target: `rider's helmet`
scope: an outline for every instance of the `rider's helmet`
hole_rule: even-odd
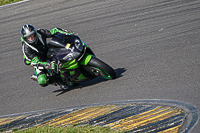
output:
[[[24,40],[30,44],[34,44],[37,43],[38,38],[36,29],[35,28],[35,27],[29,24],[25,24],[22,28],[21,31],[21,35]]]

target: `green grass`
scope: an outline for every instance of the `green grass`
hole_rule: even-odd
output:
[[[12,129],[14,130],[11,132],[16,133],[124,133],[120,131],[117,131],[113,130],[108,127],[104,127],[92,126],[74,126],[64,127],[60,126],[54,127],[46,126],[44,127],[32,127],[27,129],[21,130]]]
[[[21,0],[0,0],[0,6],[3,5],[12,3],[20,1],[23,1]]]

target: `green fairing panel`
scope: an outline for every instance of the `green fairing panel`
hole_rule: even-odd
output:
[[[75,73],[75,71],[70,71],[70,75],[74,75]]]
[[[92,57],[92,55],[86,53],[82,59],[81,59],[79,63],[75,61],[77,60],[75,58],[73,61],[64,63],[62,66],[62,68],[69,69],[73,69],[78,68],[78,64],[83,65],[87,65],[91,59]]]
[[[65,73],[65,71],[60,71],[61,74]]]
[[[75,58],[73,61],[64,63],[62,66],[62,68],[69,69],[74,69],[78,68],[78,62],[76,62]]]
[[[92,57],[92,55],[86,53],[82,59],[80,60],[80,64],[83,65],[87,65],[91,59]]]
[[[87,49],[89,46],[83,42],[82,41],[84,47],[85,45]]]
[[[87,78],[81,73],[81,74],[78,78],[78,80],[82,80]]]

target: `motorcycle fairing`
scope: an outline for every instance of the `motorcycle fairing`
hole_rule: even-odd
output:
[[[50,59],[52,59],[59,60],[60,62],[59,68],[61,77],[66,79],[71,82],[77,82],[89,80],[93,78],[95,77],[89,74],[84,74],[84,68],[87,67],[87,66],[94,54],[92,50],[83,42],[80,40],[80,38],[74,35],[69,35],[61,34],[59,33],[53,37],[49,43],[49,49],[47,54]],[[78,53],[79,55],[74,59],[70,61],[66,60],[65,58],[72,53],[74,54]]]

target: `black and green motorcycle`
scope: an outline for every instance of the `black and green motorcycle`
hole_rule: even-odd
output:
[[[53,36],[49,43],[49,47],[48,51],[47,56],[48,57],[50,62],[54,62],[55,65],[54,65],[53,69],[49,69],[48,71],[48,75],[49,79],[53,80],[52,84],[65,85],[71,85],[78,84],[78,83],[91,80],[97,77],[101,77],[108,80],[116,78],[116,74],[114,70],[114,69],[104,62],[97,58],[91,49],[83,42],[81,40],[78,35],[68,35],[60,33],[56,34],[58,35]],[[30,79],[36,80],[38,80],[37,79],[36,75],[32,75]]]

